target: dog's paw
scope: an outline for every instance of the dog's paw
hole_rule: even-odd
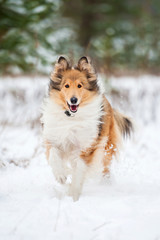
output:
[[[80,197],[81,192],[80,189],[76,188],[72,188],[74,187],[70,185],[68,189],[68,196],[72,197],[73,201],[78,201]]]
[[[72,198],[74,202],[78,201],[80,197],[80,194],[78,193],[74,194],[73,194]]]
[[[66,176],[62,174],[60,175],[55,176],[56,181],[60,183],[61,184],[65,184],[67,180],[67,176]]]
[[[52,170],[54,177],[57,182],[61,184],[65,184],[67,180],[67,174],[64,170],[63,168],[52,168]]]

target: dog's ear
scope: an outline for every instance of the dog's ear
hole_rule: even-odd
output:
[[[54,68],[53,74],[56,74],[61,73],[67,70],[71,69],[70,62],[69,61],[66,57],[62,56],[60,56],[57,61]]]
[[[63,75],[63,71],[64,72],[68,70],[72,68],[71,67],[69,60],[66,57],[62,56],[60,56],[57,61],[55,65],[54,69],[51,73],[50,80],[51,78],[50,87],[53,89],[60,90],[60,86],[62,79]]]
[[[77,68],[80,72],[81,71],[85,72],[88,79],[89,80],[91,81],[96,79],[97,78],[96,75],[96,71],[92,63],[90,58],[86,56],[84,56],[80,58],[78,62]]]
[[[89,90],[93,91],[99,89],[97,82],[97,76],[96,71],[92,63],[90,58],[86,56],[84,56],[79,59],[78,64],[76,67],[76,69],[82,72],[84,72],[88,80],[89,86]]]
[[[90,70],[90,68],[93,68],[91,63],[91,59],[89,57],[85,56],[84,56],[80,58],[78,62],[78,65],[77,66],[80,71]]]
[[[69,60],[65,57],[64,56],[60,56],[58,59],[56,64],[55,67],[57,71],[65,71],[71,68]]]

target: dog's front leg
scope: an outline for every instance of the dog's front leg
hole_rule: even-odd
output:
[[[75,159],[73,163],[73,168],[72,179],[72,183],[70,184],[69,191],[69,195],[72,196],[73,200],[75,201],[79,200],[79,199],[82,189],[84,181],[87,168],[87,166],[84,161],[80,158],[76,159]]]
[[[49,163],[52,169],[54,175],[56,179],[59,183],[64,184],[66,181],[67,177],[66,173],[66,169],[64,161],[61,157],[60,151],[56,148],[52,147],[50,150],[49,159]]]

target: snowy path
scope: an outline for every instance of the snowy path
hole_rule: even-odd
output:
[[[111,168],[111,178],[102,182],[98,182],[94,179],[86,183],[81,197],[78,202],[73,202],[70,197],[63,196],[63,189],[55,182],[50,168],[45,160],[44,151],[41,145],[40,128],[38,124],[39,112],[39,105],[43,97],[43,93],[47,80],[31,79],[26,78],[22,79],[6,80],[6,82],[0,81],[0,125],[0,162],[2,166],[0,170],[0,240],[39,239],[54,240],[93,240],[160,240],[160,148],[160,125],[160,79],[148,76],[137,80],[126,78],[111,81],[114,90],[109,98],[115,107],[119,102],[118,106],[133,117],[137,124],[137,132],[133,140],[125,142],[125,147],[120,157],[119,161],[113,161]],[[120,89],[120,94],[118,94],[116,89]]]

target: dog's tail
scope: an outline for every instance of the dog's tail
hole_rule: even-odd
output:
[[[132,120],[128,117],[120,113],[116,110],[114,108],[114,117],[115,119],[119,129],[123,137],[130,137],[132,132],[134,131],[134,128]]]

